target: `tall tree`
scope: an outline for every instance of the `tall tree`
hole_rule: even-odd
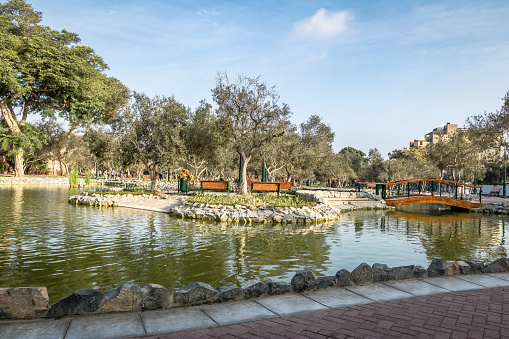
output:
[[[431,145],[429,156],[431,160],[441,172],[441,179],[445,174],[449,174],[454,181],[460,181],[462,178],[467,179],[472,179],[475,171],[484,172],[484,168],[479,150],[478,145],[469,140],[468,135],[465,131],[457,131],[448,137],[439,138],[439,141]]]
[[[240,190],[242,194],[247,194],[246,175],[247,166],[255,151],[268,141],[284,134],[282,121],[287,120],[291,114],[289,107],[285,104],[279,105],[279,96],[274,87],[269,87],[261,81],[261,77],[251,78],[244,76],[239,76],[236,83],[231,83],[226,73],[218,73],[216,87],[212,90],[214,101],[218,104],[217,115],[224,129],[228,131],[234,143],[234,147],[242,160]]]
[[[218,153],[223,151],[224,131],[219,127],[219,122],[212,112],[212,106],[208,103],[202,100],[199,106],[195,111],[191,113],[190,122],[183,130],[183,137],[186,149],[185,160],[186,165],[193,173],[196,180],[199,180],[201,175],[207,170],[211,170],[214,166],[216,161],[220,156]]]
[[[365,181],[378,182],[382,182],[387,180],[387,165],[384,161],[379,151],[375,148],[369,150],[367,160],[367,165],[364,169],[365,172],[363,176]]]
[[[506,148],[509,146],[509,90],[502,99],[503,103],[501,109],[494,112],[486,112],[482,114],[470,117],[467,121],[469,129],[469,137],[483,149],[486,150],[496,148],[500,149],[501,147]]]
[[[103,72],[108,66],[90,47],[81,46],[78,35],[65,30],[56,31],[40,24],[42,14],[21,0],[12,0],[0,5],[0,109],[11,134],[19,141],[27,141],[22,126],[26,124],[27,114],[58,115],[69,121],[68,138],[77,127],[87,128],[93,123],[102,121],[112,116],[125,99],[126,88],[117,80],[106,76]],[[26,149],[34,146],[23,142],[17,142],[15,148],[15,168],[16,176],[23,176],[23,154]]]
[[[189,110],[172,97],[160,97],[150,98],[144,94],[134,93],[134,101],[121,117],[122,125],[117,126],[123,128],[117,132],[122,135],[122,147],[125,157],[133,159],[133,162],[142,162],[150,173],[152,184],[150,188],[154,191],[158,173],[162,172],[182,158],[184,151],[184,145],[181,134],[183,127],[187,123],[189,116]]]
[[[346,155],[351,154],[363,158],[367,155],[365,153],[360,150],[354,148],[349,146],[347,146],[340,150],[340,153]]]
[[[439,174],[437,169],[430,160],[428,152],[426,149],[404,149],[402,150],[396,150],[392,151],[390,157],[392,174],[391,176],[392,180],[416,179],[421,178],[436,178]]]

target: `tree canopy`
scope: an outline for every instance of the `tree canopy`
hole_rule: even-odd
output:
[[[240,75],[235,83],[231,83],[226,73],[218,73],[216,86],[212,91],[214,101],[218,104],[217,117],[222,125],[223,129],[227,131],[233,142],[235,149],[242,159],[242,163],[240,189],[243,194],[247,194],[246,177],[247,166],[254,153],[264,144],[270,140],[284,134],[285,123],[291,114],[289,107],[285,104],[279,104],[279,96],[274,87],[269,87],[261,81],[261,77],[252,78]]]
[[[184,151],[184,144],[182,138],[182,130],[189,117],[188,109],[171,97],[158,97],[150,98],[142,93],[133,93],[134,101],[121,116],[121,125],[120,136],[121,150],[124,155],[124,162],[128,165],[134,162],[141,162],[150,173],[152,181],[152,189],[154,189],[158,173],[167,170],[169,166],[182,158]]]
[[[78,35],[65,30],[57,31],[40,24],[42,14],[21,0],[11,0],[0,6],[0,109],[4,120],[14,138],[24,142],[12,144],[15,154],[15,168],[17,176],[23,176],[23,154],[25,149],[32,147],[30,140],[21,136],[24,132],[21,126],[25,125],[28,114],[37,114],[41,116],[58,116],[68,121],[70,132],[79,127],[87,128],[92,124],[106,121],[114,115],[116,110],[127,101],[127,89],[116,79],[107,77],[103,72],[107,69],[106,63],[90,47],[82,46]]]

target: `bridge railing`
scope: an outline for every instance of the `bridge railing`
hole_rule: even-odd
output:
[[[459,200],[477,201],[481,204],[482,200],[482,186],[476,186],[464,183],[449,180],[431,179],[410,179],[408,180],[403,180],[386,183],[362,182],[358,182],[358,190],[361,191],[361,189],[374,190],[375,195],[381,195],[383,199],[428,195],[452,198]]]

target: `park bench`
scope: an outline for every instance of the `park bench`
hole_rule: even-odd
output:
[[[254,192],[277,192],[279,197],[281,188],[281,184],[276,182],[272,183],[262,182],[252,182],[251,185],[251,191]]]
[[[280,189],[283,190],[291,190],[292,188],[292,182],[276,182],[274,183],[279,183],[280,185]]]
[[[497,198],[500,194],[500,192],[502,188],[500,187],[496,188],[498,187],[493,187],[489,194],[487,195],[492,196],[497,196]]]
[[[247,187],[251,187],[251,184],[254,182],[258,182],[258,179],[254,178],[248,178],[246,179],[247,185]]]
[[[229,194],[230,190],[229,181],[201,181],[201,188],[202,194],[204,190],[223,191],[227,191]]]

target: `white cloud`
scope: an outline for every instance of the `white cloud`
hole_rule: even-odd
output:
[[[325,9],[321,8],[314,15],[296,23],[294,25],[292,29],[292,34],[301,37],[322,39],[323,40],[332,38],[345,31],[347,28],[346,23],[353,18],[348,11],[330,12]]]

